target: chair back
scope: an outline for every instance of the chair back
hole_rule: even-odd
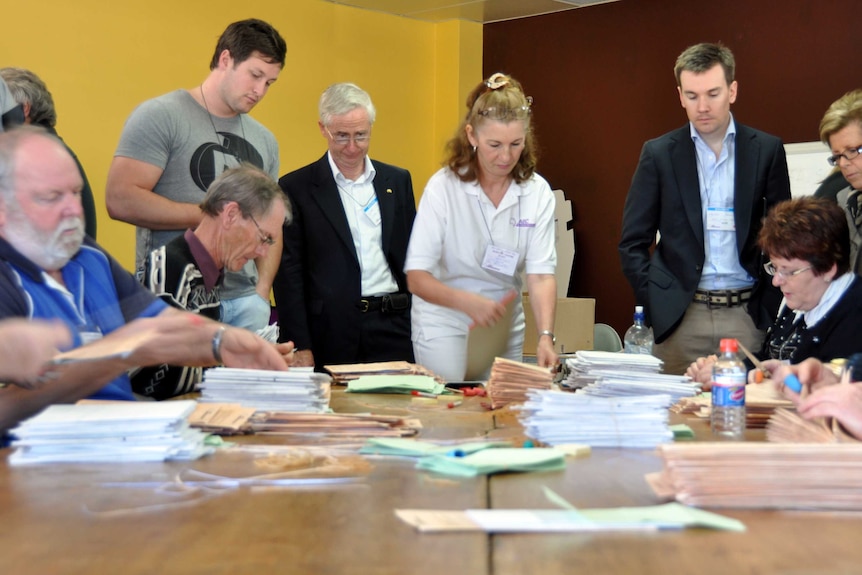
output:
[[[623,348],[622,340],[619,335],[612,326],[604,323],[594,323],[594,350],[613,352],[620,352]]]

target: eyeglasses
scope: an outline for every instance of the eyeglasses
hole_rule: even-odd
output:
[[[269,234],[263,231],[253,216],[250,213],[248,217],[249,217],[256,227],[258,231],[259,235],[259,240],[261,244],[265,244],[272,247],[275,243],[275,239]]]
[[[828,162],[830,166],[836,166],[842,157],[849,161],[853,160],[861,154],[862,154],[862,146],[857,147],[849,149],[842,153],[833,155],[827,158],[827,162]]]
[[[531,108],[533,101],[532,96],[526,96],[526,105],[511,108],[509,107],[491,107],[477,111],[477,114],[487,118],[498,120],[503,120],[522,119],[531,114]]]
[[[800,274],[812,268],[811,265],[789,272],[779,271],[770,260],[763,266],[766,273],[771,276],[777,276],[783,280],[787,280]]]
[[[328,128],[325,128],[327,133],[334,143],[342,146],[347,145],[352,141],[358,146],[368,143],[370,139],[370,132],[360,132],[351,136],[350,134],[344,134],[340,133],[336,135],[333,135]]]

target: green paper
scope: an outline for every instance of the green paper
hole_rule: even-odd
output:
[[[694,431],[686,424],[677,424],[669,426],[669,427],[673,434],[675,440],[686,439],[694,439],[695,437]]]
[[[412,457],[422,457],[434,455],[444,455],[451,452],[456,451],[466,454],[489,448],[502,447],[511,447],[509,442],[489,442],[485,441],[465,443],[461,443],[454,445],[440,445],[433,443],[403,438],[369,438],[359,452],[365,454],[386,455]]]
[[[457,457],[442,455],[434,455],[420,459],[417,464],[417,468],[442,474],[463,477],[467,477],[511,471],[519,472],[560,470],[565,468],[565,456],[562,452],[549,448],[499,448],[482,450],[462,457]]]
[[[425,375],[367,375],[348,382],[346,391],[356,393],[385,393],[408,394],[415,390],[436,395],[444,393],[445,386],[437,381],[432,377]]]

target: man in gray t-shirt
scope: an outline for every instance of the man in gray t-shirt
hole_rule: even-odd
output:
[[[212,181],[225,170],[246,162],[261,168],[276,179],[279,172],[278,145],[272,133],[247,114],[263,97],[282,69],[286,52],[285,42],[273,27],[261,20],[251,19],[230,24],[219,39],[210,65],[211,71],[201,85],[188,90],[178,90],[145,102],[135,109],[126,123],[108,175],[106,191],[107,209],[112,218],[136,225],[136,269],[140,270],[149,252],[198,224],[202,217],[199,205]],[[242,272],[227,274],[222,291],[222,321],[255,330],[266,326],[269,319],[269,297],[272,281],[279,264],[282,244],[280,236],[266,257],[248,263]]]

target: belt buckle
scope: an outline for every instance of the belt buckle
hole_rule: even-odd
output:
[[[370,307],[370,301],[366,299],[361,299],[360,302],[360,309],[361,313],[366,313],[369,311]]]

